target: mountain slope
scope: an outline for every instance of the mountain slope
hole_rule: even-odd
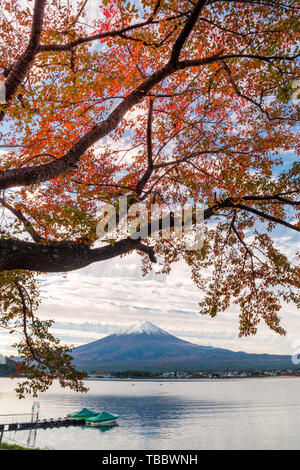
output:
[[[76,366],[88,370],[105,370],[118,371],[128,369],[161,370],[172,370],[182,368],[212,370],[220,370],[228,368],[258,368],[292,368],[291,357],[263,354],[248,354],[244,352],[235,352],[230,350],[198,345],[182,340],[168,333],[149,322],[142,322],[99,340],[75,348],[72,354]]]

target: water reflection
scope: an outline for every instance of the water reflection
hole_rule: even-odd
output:
[[[197,383],[135,383],[135,387],[126,382],[92,383],[90,392],[86,395],[80,395],[62,390],[54,389],[40,398],[41,406],[41,418],[57,418],[85,407],[99,411],[103,410],[119,415],[119,427],[107,428],[73,427],[37,431],[36,446],[43,448],[69,449],[245,449],[300,448],[299,426],[300,418],[300,379],[276,381],[253,380],[230,383],[215,382]],[[0,408],[15,407],[17,403],[10,393],[0,393]]]

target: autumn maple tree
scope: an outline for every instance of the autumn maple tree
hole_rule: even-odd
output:
[[[82,391],[84,374],[73,369],[69,352],[50,332],[51,322],[39,320],[35,313],[39,305],[38,278],[40,273],[66,272],[135,251],[141,255],[145,273],[157,259],[162,272],[169,272],[172,263],[182,259],[191,267],[192,277],[203,293],[199,312],[213,316],[236,303],[240,309],[240,335],[255,334],[261,320],[278,333],[284,334],[279,315],[282,301],[300,303],[299,253],[294,250],[292,260],[274,244],[274,230],[300,232],[298,137],[295,131],[299,113],[298,105],[299,73],[298,3],[293,0],[187,0],[93,1],[99,8],[96,20],[89,13],[89,1],[47,0],[0,0],[0,64],[5,97],[1,105],[0,204],[2,208],[0,249],[1,327],[24,333],[22,339],[16,346],[20,370],[28,379],[19,388],[20,397],[27,391],[45,390],[56,377],[63,385]],[[154,203],[172,209],[173,205],[204,204],[204,224],[202,249],[191,250],[171,232],[167,238],[120,237],[109,242],[98,240],[96,227],[101,219],[101,210],[107,203],[117,208],[119,196],[127,197],[127,210],[139,202],[150,208]]]

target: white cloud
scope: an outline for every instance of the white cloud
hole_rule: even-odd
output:
[[[120,259],[115,259],[95,264],[81,270],[70,273],[65,277],[58,275],[48,275],[43,278],[42,289],[43,300],[39,313],[42,318],[52,318],[58,322],[53,331],[66,343],[78,345],[93,341],[139,321],[148,320],[172,334],[189,341],[199,344],[225,348],[239,351],[280,354],[292,354],[292,342],[299,339],[300,325],[300,316],[295,307],[291,305],[285,306],[282,311],[282,324],[288,331],[287,337],[280,337],[263,324],[260,325],[257,335],[244,338],[238,338],[238,320],[239,311],[237,306],[233,306],[224,313],[214,318],[199,315],[198,303],[202,297],[201,291],[193,284],[188,267],[182,263],[177,263],[169,275],[157,275],[153,271],[143,278],[140,267],[140,259],[135,253]],[[11,337],[0,335],[1,344],[7,348],[9,341],[14,342]],[[285,241],[282,236],[280,240],[282,247],[292,244],[288,236]]]
[[[283,325],[288,331],[287,337],[280,337],[262,324],[257,335],[245,338],[238,338],[238,308],[234,306],[214,319],[198,314],[198,303],[203,295],[191,281],[188,267],[178,262],[169,276],[157,275],[153,272],[145,277],[141,276],[140,261],[137,255],[133,254],[124,258],[111,260],[96,264],[76,272],[70,273],[65,278],[60,275],[50,275],[44,278],[42,288],[43,301],[39,313],[42,318],[54,318],[58,323],[54,331],[64,342],[77,345],[93,341],[141,320],[149,320],[170,333],[194,343],[250,352],[282,354],[291,354],[292,342],[299,339],[300,325],[300,317],[297,313],[297,309],[290,306],[284,308],[282,313]]]

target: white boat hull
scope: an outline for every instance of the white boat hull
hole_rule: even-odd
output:
[[[90,422],[86,421],[86,425],[88,426],[95,427],[110,426],[116,424],[117,424],[115,418],[114,420],[110,420],[101,422]]]

